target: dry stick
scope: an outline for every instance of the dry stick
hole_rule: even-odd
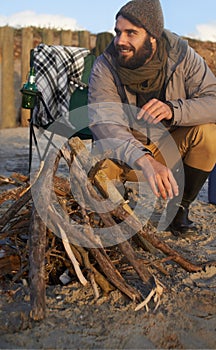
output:
[[[88,273],[88,277],[92,286],[95,298],[96,299],[98,299],[100,295],[97,283],[96,282],[95,277],[93,272],[89,271]]]
[[[34,185],[37,184],[38,178],[40,173],[40,169],[37,175],[36,173],[36,175],[35,180],[33,184],[33,185],[29,185],[29,186],[25,188],[22,194],[19,198],[20,199],[16,200],[4,214],[0,219],[0,232],[10,220],[14,218],[14,216],[18,213],[20,209],[30,201],[32,197],[31,190]]]
[[[46,227],[44,223],[39,216],[34,207],[33,210],[30,228],[30,254],[29,252],[30,270],[29,274],[30,280],[30,290],[31,310],[30,315],[32,319],[37,320],[41,320],[45,317],[46,313],[46,306],[45,297],[46,293],[45,284],[44,257],[45,259],[46,234]]]
[[[132,300],[140,300],[140,295],[135,289],[128,285],[118,271],[114,266],[109,258],[105,252],[103,248],[90,248],[91,253],[99,264],[110,282],[114,285]],[[50,188],[50,181],[52,176],[54,172],[52,170],[54,156],[56,157],[55,166],[54,165],[55,170],[61,155],[59,154],[56,156],[55,154],[49,153],[37,183],[40,186],[36,189],[42,193],[37,193],[39,198],[40,199],[44,191],[46,191],[46,196],[48,196]],[[62,228],[66,234],[72,233],[79,240],[77,241],[82,241],[83,237],[85,238],[87,246],[98,246],[98,242],[88,229],[88,237],[85,231],[86,227],[83,227],[83,232],[81,232],[81,228],[77,229],[76,225],[68,223],[68,220],[62,220]],[[47,215],[51,221],[55,224],[60,219],[60,215],[56,210],[52,202],[50,200],[47,209]],[[70,154],[65,155],[70,157],[71,159]],[[77,175],[79,180],[79,173],[78,175]]]
[[[127,284],[119,272],[114,266],[112,262],[105,252],[104,249],[100,248],[89,248],[90,252],[92,256],[93,256],[100,266],[102,270],[107,277],[110,282],[118,289],[134,301],[137,300],[137,301],[141,300],[141,296],[139,292],[134,288]]]
[[[76,274],[81,284],[85,286],[89,283],[88,282],[83,275],[83,274],[80,268],[78,261],[77,261],[68,241],[67,236],[62,228],[61,228],[59,224],[58,226],[62,240],[64,247],[72,263]]]
[[[85,267],[93,273],[95,278],[96,283],[98,284],[103,291],[107,294],[111,291],[115,289],[114,288],[100,272],[90,263],[89,256],[88,252],[83,248],[79,246],[76,246],[75,249],[79,250],[78,251],[81,255],[82,256]],[[74,246],[72,247],[74,248]]]
[[[71,261],[74,268],[76,274],[81,284],[85,286],[86,284],[87,286],[88,282],[84,276],[80,268],[79,262],[78,262],[72,249],[70,243],[66,234],[59,223],[56,224],[59,230],[62,241],[67,254]],[[65,201],[61,201],[64,212],[67,213],[66,205]]]
[[[22,186],[8,190],[0,194],[0,205],[6,201],[11,200],[11,199],[16,200],[22,196],[24,191],[26,190],[26,185],[24,185]]]
[[[20,209],[30,201],[31,197],[31,188],[29,185],[29,187],[25,193],[17,200],[16,200],[4,214],[0,219],[0,230],[2,230],[10,220],[14,218],[14,216],[18,213]]]
[[[31,308],[30,317],[35,320],[41,320],[45,317],[46,313],[46,299],[45,301],[46,294],[45,271],[44,265],[45,263],[46,232],[46,226],[45,222],[41,219],[33,204],[31,224],[30,227],[30,244],[29,259],[30,265],[29,269],[30,283],[30,294]],[[46,178],[46,175],[52,172],[53,167],[50,167],[50,159],[48,159],[32,186],[32,188],[37,190],[39,185],[41,184],[41,179]],[[29,195],[31,195],[31,189],[29,189]],[[53,161],[53,154],[51,158]],[[57,167],[57,162],[55,163],[56,167]]]
[[[76,257],[79,256],[79,262],[84,264],[84,265],[88,271],[89,271],[88,276],[92,285],[93,290],[96,298],[100,297],[99,296],[99,293],[96,285],[97,283],[106,294],[107,294],[111,291],[115,289],[114,288],[96,268],[91,264],[89,260],[88,253],[85,249],[79,246],[75,246],[71,244],[70,247]],[[83,218],[84,218],[85,224],[89,224],[89,217],[87,216],[86,209],[82,206],[81,210]],[[67,209],[64,201],[62,201],[64,210],[67,214]],[[83,198],[82,192],[80,192],[78,196]],[[73,178],[73,182],[77,182],[77,181],[76,178]],[[78,183],[77,183],[78,189],[80,184]]]
[[[139,232],[139,234],[147,240],[155,247],[167,255],[169,255],[170,259],[171,260],[175,261],[177,263],[187,271],[190,272],[196,272],[201,270],[203,266],[196,265],[192,263],[183,257],[178,253],[166,244],[158,239],[153,233],[149,234],[148,230],[144,228],[142,228]],[[134,229],[139,229],[139,222],[136,221],[134,217],[130,216],[129,215],[122,206],[119,206],[114,212],[114,214],[118,217],[122,219],[128,216],[128,222],[130,226]]]
[[[104,173],[103,169],[99,169],[95,175],[94,180],[95,185],[99,190],[101,193],[105,193],[107,198],[110,198],[112,202],[113,203],[117,206],[121,204],[128,214],[134,216],[139,223],[139,220],[129,205],[124,200],[124,199],[114,185],[108,178],[106,174]],[[143,249],[148,251],[154,255],[157,254],[157,249],[151,244],[149,242],[139,235],[138,229],[132,231],[134,232],[130,232],[130,237],[134,237],[134,241],[139,241],[140,245]],[[142,228],[142,224],[140,222],[140,229]]]

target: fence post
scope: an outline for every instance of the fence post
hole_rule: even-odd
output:
[[[22,28],[22,42],[21,61],[21,73],[22,85],[27,80],[29,69],[30,55],[30,51],[33,47],[33,29],[32,27],[28,27],[26,28]],[[29,125],[28,121],[30,117],[30,110],[25,109],[21,109],[21,126],[25,126],[25,127]]]
[[[90,49],[90,33],[87,31],[79,31],[78,34],[79,43],[79,47],[81,47],[85,48]]]
[[[78,47],[79,46],[79,42],[78,31],[74,31],[73,33],[72,31],[72,46]]]
[[[62,44],[60,45],[67,46],[72,46],[72,31],[70,30],[62,30],[61,33],[60,37],[61,39],[60,43]]]
[[[42,39],[44,44],[49,45],[53,45],[54,43],[54,31],[55,30],[51,29],[44,28],[42,34]]]
[[[1,120],[0,124],[1,128],[8,128],[15,127],[16,125],[15,101],[14,94],[14,29],[10,27],[6,26],[1,29],[1,47],[2,53],[1,76]]]

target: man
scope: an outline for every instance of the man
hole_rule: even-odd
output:
[[[204,60],[189,46],[187,42],[164,28],[163,14],[159,0],[135,0],[129,2],[120,9],[116,16],[115,31],[116,35],[113,41],[95,63],[91,75],[89,87],[89,104],[96,107],[90,109],[89,117],[92,133],[104,151],[114,143],[112,158],[125,162],[127,166],[118,166],[116,162],[107,163],[107,174],[113,178],[127,179],[128,168],[141,170],[155,195],[169,201],[167,208],[167,220],[169,228],[174,235],[181,237],[196,230],[196,226],[188,217],[190,204],[193,202],[214,166],[216,161],[216,78],[207,66]],[[124,89],[126,100],[121,97],[117,75]],[[184,176],[182,192],[180,182],[182,174],[181,169],[181,159],[183,163]],[[125,109],[124,103],[130,104],[130,111]],[[179,152],[174,152],[173,139]]]

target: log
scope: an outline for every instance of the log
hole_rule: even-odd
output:
[[[45,272],[45,258],[46,236],[46,218],[47,214],[46,210],[46,206],[44,206],[44,213],[43,220],[40,216],[35,206],[38,205],[37,198],[37,192],[40,187],[42,192],[44,189],[43,184],[43,180],[47,175],[52,176],[56,171],[58,166],[59,158],[59,154],[55,155],[54,156],[52,152],[52,162],[55,158],[55,163],[51,165],[50,160],[46,161],[42,169],[40,169],[39,173],[35,175],[35,181],[32,185],[30,194],[34,193],[33,194],[33,201],[32,214],[30,226],[30,233],[29,256],[30,268],[29,272],[30,284],[30,294],[31,308],[30,317],[34,320],[41,320],[45,318],[46,314],[46,295]],[[46,199],[49,203],[49,192],[47,192],[45,187],[45,193]]]
[[[30,284],[30,296],[31,308],[30,317],[36,321],[44,319],[46,312],[46,296],[45,273],[45,266],[44,268],[45,260],[46,232],[46,224],[42,221],[35,208],[33,208],[30,229],[30,247],[29,258],[30,268],[29,272]]]
[[[100,266],[103,272],[107,277],[110,282],[118,289],[123,293],[128,296],[131,300],[135,301],[139,301],[141,300],[141,296],[139,292],[134,288],[127,284],[119,272],[114,266],[110,259],[107,255],[104,249],[100,248],[90,248],[89,250],[92,256],[93,256]]]

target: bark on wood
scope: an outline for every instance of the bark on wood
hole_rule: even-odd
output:
[[[106,294],[107,294],[111,291],[115,289],[114,288],[100,272],[94,267],[92,263],[90,263],[88,250],[86,250],[82,247],[77,246],[76,249],[79,251],[83,258],[84,266],[94,274],[95,280],[96,282],[105,293]],[[74,246],[73,249],[75,248]]]
[[[21,208],[29,202],[31,198],[31,188],[29,187],[23,195],[15,202],[12,205],[5,213],[0,219],[0,230],[2,230],[9,221],[14,218]]]
[[[126,295],[131,299],[135,301],[137,301],[141,300],[141,296],[139,292],[134,288],[127,284],[117,269],[116,269],[111,261],[107,255],[104,249],[100,248],[89,248],[90,252],[92,256],[93,256],[100,266],[102,270],[107,277],[110,282],[118,289]]]
[[[45,272],[44,268],[45,260],[46,233],[46,226],[39,216],[35,208],[33,208],[32,215],[30,230],[30,250],[29,255],[30,269],[29,273],[30,281],[30,291],[31,311],[30,315],[32,319],[37,320],[41,320],[45,317],[46,313],[46,300]]]
[[[13,251],[7,249],[6,251],[4,248],[4,246],[1,246],[0,268],[0,278],[5,275],[10,274],[14,274],[14,273],[19,271],[21,267],[21,261],[20,256]],[[3,253],[4,251],[4,255]]]
[[[192,263],[188,260],[183,257],[173,249],[163,242],[158,239],[153,233],[149,233],[149,229],[143,228],[139,231],[139,233],[144,239],[148,241],[155,247],[161,251],[165,254],[169,256],[170,260],[173,260],[187,271],[190,272],[196,272],[201,270],[202,269],[201,265],[196,265]],[[139,229],[140,225],[133,217],[129,217],[127,212],[125,211],[123,207],[119,206],[115,213],[118,217],[123,219],[126,216],[128,216],[128,223],[129,223],[131,227]]]

